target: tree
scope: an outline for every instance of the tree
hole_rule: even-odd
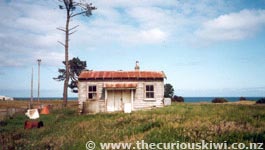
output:
[[[184,102],[184,98],[181,96],[174,95],[172,99],[173,102]]]
[[[174,94],[174,89],[172,85],[168,83],[164,85],[164,97],[168,98],[172,98]]]
[[[212,103],[224,103],[228,102],[228,100],[224,98],[214,98],[212,101]]]
[[[69,62],[68,58],[69,42],[69,36],[75,32],[77,31],[75,30],[78,26],[79,25],[70,28],[70,20],[75,17],[81,15],[87,16],[88,17],[92,15],[92,11],[96,9],[92,4],[93,3],[87,3],[82,1],[78,2],[76,2],[73,0],[57,0],[63,5],[59,5],[59,8],[63,10],[66,10],[66,20],[65,27],[56,28],[59,30],[64,32],[65,36],[65,41],[64,43],[59,41],[58,42],[64,46],[65,52],[65,77],[64,81],[63,98],[63,106],[66,107],[67,103],[68,94],[67,89],[69,81]]]
[[[82,61],[77,57],[76,59],[75,57],[71,60],[69,60],[69,77],[71,80],[70,84],[68,84],[68,86],[71,90],[72,88],[72,92],[77,93],[78,91],[77,82],[78,84],[78,77],[80,74],[82,70],[86,69],[86,61]],[[64,69],[58,69],[59,74],[58,77],[54,77],[53,79],[59,81],[64,81],[66,78],[66,70]],[[66,65],[66,62],[64,61],[63,60],[63,64]]]
[[[239,101],[245,101],[248,100],[244,97],[241,97],[240,96]]]
[[[256,104],[265,104],[265,98],[260,98],[260,99],[256,101]]]

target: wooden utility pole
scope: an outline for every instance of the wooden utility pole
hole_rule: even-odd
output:
[[[38,65],[38,102],[39,104],[40,96],[40,65],[41,59],[37,59]]]
[[[30,108],[32,108],[33,100],[33,66],[32,68],[31,81],[31,97],[30,104]]]

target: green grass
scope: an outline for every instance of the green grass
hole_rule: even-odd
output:
[[[19,115],[13,119],[7,120],[7,126],[0,127],[0,148],[17,149],[85,149],[85,143],[90,140],[94,141],[98,146],[100,142],[127,142],[134,143],[143,139],[146,142],[190,142],[199,142],[202,140],[217,142],[222,142],[227,141],[228,144],[236,142],[248,143],[253,142],[265,142],[265,107],[256,105],[211,104],[173,104],[172,106],[150,110],[133,112],[132,114],[116,113],[105,113],[93,115],[78,115],[76,110],[71,109],[55,110],[49,115],[41,115],[40,120],[44,121],[44,127],[39,129],[23,130],[24,121],[28,119],[23,115]]]

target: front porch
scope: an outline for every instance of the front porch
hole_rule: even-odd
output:
[[[104,83],[105,97],[105,101],[106,111],[109,112],[120,111],[124,111],[124,108],[125,104],[130,104],[131,106],[131,110],[133,110],[133,104],[135,96],[135,92],[137,85],[137,83],[106,83],[105,85]]]
[[[134,109],[134,105],[136,86],[137,88],[137,83],[105,83],[103,87],[103,90],[101,98],[104,98],[102,99],[98,98],[94,100],[87,100],[83,105],[83,112],[86,113],[91,113],[106,112],[125,111],[125,107],[128,112],[135,110]]]
[[[105,100],[106,110],[107,112],[122,111],[124,110],[124,105],[129,103],[131,106],[131,110],[133,110],[133,103],[135,95],[134,89],[108,89],[106,90],[105,91]]]

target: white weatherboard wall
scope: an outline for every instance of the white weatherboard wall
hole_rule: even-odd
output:
[[[124,106],[123,107],[124,103],[130,103],[132,107],[131,106],[132,110],[138,110],[150,107],[163,107],[164,85],[163,81],[126,81],[128,82],[120,81],[79,81],[78,85],[79,87],[79,107],[81,111],[84,107],[84,103],[86,103],[85,106],[87,108],[91,111],[97,113],[97,112],[112,111],[111,104],[108,103],[112,103],[114,102],[110,100],[115,100],[119,106],[120,104],[122,108],[118,108],[118,106],[113,107],[113,111],[119,110],[123,110]],[[113,83],[111,84],[122,83],[137,83],[137,87],[136,88],[126,89],[105,89],[103,85],[109,83]],[[97,96],[95,100],[88,100],[88,86],[91,85],[96,85],[97,87]],[[146,85],[154,85],[154,98],[150,99],[145,98],[145,89]],[[121,95],[123,103],[118,104],[117,100],[119,100],[119,91],[123,91]]]
[[[133,108],[136,109],[142,109],[148,107],[163,107],[163,103],[164,89],[164,83],[161,81],[149,81],[145,82],[138,82],[138,85],[136,90],[134,104]],[[146,85],[154,85],[154,98],[152,99],[147,99],[145,95],[145,89]]]

